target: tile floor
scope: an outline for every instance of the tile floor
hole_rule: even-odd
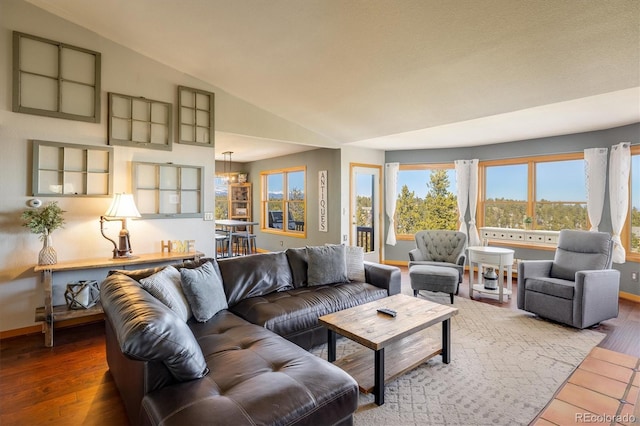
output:
[[[556,393],[553,398],[532,423],[536,426],[557,425],[577,425],[581,424],[600,425],[640,425],[640,358],[596,347],[589,354]]]

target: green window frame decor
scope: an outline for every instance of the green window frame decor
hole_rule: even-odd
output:
[[[305,238],[308,226],[306,211],[306,167],[302,166],[261,172],[261,230],[264,232],[282,234]]]
[[[151,219],[156,218],[203,218],[203,184],[204,168],[200,166],[179,165],[168,163],[132,162],[133,193],[137,206],[143,218]]]
[[[178,86],[178,139],[179,143],[199,146],[215,147],[214,117],[215,94],[207,91],[183,86]]]
[[[172,150],[172,103],[114,93],[108,93],[109,112],[108,139],[110,145],[120,145],[138,147],[160,150]]]
[[[101,106],[100,97],[101,67],[101,53],[36,36],[14,31],[13,36],[13,87],[12,110],[15,112],[73,120],[99,123]]]
[[[32,192],[32,196],[81,197],[107,197],[113,194],[113,148],[35,140],[33,146]]]

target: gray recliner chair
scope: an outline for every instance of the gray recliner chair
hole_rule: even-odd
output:
[[[444,230],[419,230],[415,235],[416,248],[409,251],[409,270],[414,296],[419,290],[440,291],[451,294],[451,301],[453,304],[453,294],[458,294],[459,285],[463,280],[466,257],[465,253],[467,237],[463,232]],[[457,275],[449,276],[448,270],[457,271]],[[411,268],[418,265],[426,267],[423,268]]]
[[[618,314],[620,272],[611,268],[613,243],[609,233],[567,230],[561,230],[554,260],[532,261],[523,261],[519,264],[517,282],[517,308],[534,313],[542,317],[578,328],[586,328],[612,318],[616,318]]]

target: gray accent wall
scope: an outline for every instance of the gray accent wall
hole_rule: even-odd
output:
[[[621,142],[629,142],[633,145],[640,144],[640,122],[629,125],[605,130],[535,139],[464,148],[414,150],[398,151],[386,151],[385,162],[398,162],[402,164],[415,164],[452,162],[459,159],[469,159],[490,160],[580,152],[588,148],[604,147],[608,148]],[[624,264],[614,264],[615,268],[621,271],[621,291],[633,294],[640,295],[640,284],[631,281],[631,272],[640,270],[640,263],[628,261]],[[412,241],[398,241],[396,246],[385,245],[385,260],[392,262],[403,262],[408,261],[408,253],[416,244]],[[515,257],[523,259],[552,259],[554,251],[516,248]],[[599,227],[600,231],[611,232],[611,221],[608,190],[607,190],[601,223]],[[388,229],[389,223],[385,216],[385,236]],[[640,182],[633,181],[635,185],[640,185]]]
[[[306,238],[262,232],[259,226],[254,227],[257,246],[260,250],[279,251],[287,248],[320,245],[327,243],[340,243],[340,189],[341,175],[340,162],[341,154],[339,149],[322,149],[313,150],[244,164],[249,174],[248,179],[253,185],[253,215],[254,221],[260,221],[261,197],[261,190],[260,173],[264,171],[306,166]],[[318,212],[319,208],[318,173],[322,170],[328,170],[328,214],[329,232],[319,232]]]

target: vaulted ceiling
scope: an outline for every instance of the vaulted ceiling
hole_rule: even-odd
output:
[[[349,145],[390,150],[466,146],[525,139],[608,128],[640,121],[640,2],[633,0],[587,1],[580,0],[530,1],[496,0],[179,0],[28,0],[34,4],[138,52],[216,86],[263,109],[334,141],[336,146]],[[237,161],[248,161],[267,157],[273,153],[248,153]],[[237,144],[239,140],[227,141],[218,139],[218,153],[226,150],[225,143]],[[285,143],[278,152],[288,151]]]

